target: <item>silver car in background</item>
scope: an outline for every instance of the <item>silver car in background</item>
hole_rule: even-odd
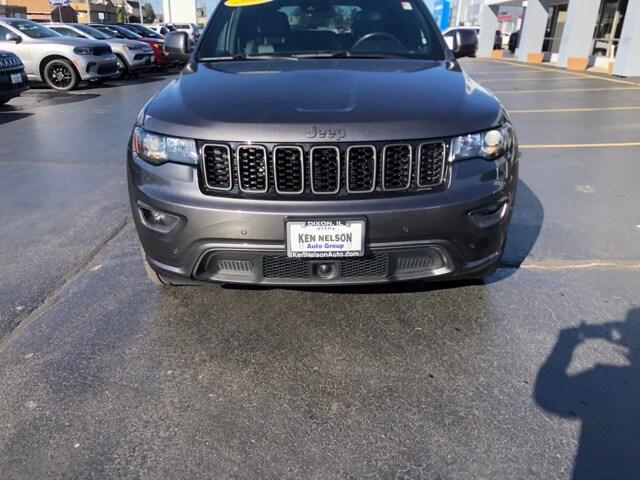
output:
[[[118,67],[115,55],[107,43],[100,41],[64,37],[47,27],[32,21],[23,19],[0,17],[0,49],[12,52],[20,57],[24,65],[27,76],[30,81],[43,81],[56,90],[67,91],[75,89],[81,81],[98,81],[118,74]]]
[[[73,38],[81,38],[95,40],[99,40],[107,42],[116,56],[118,65],[118,77],[123,77],[128,74],[146,70],[154,67],[155,63],[153,56],[153,51],[149,45],[143,42],[132,40],[115,38],[88,25],[76,23],[49,23],[45,25],[63,36]]]

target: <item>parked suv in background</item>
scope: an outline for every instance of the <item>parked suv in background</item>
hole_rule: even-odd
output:
[[[0,51],[0,105],[3,105],[13,98],[18,96],[24,91],[28,89],[27,79],[22,62],[15,54],[8,52]]]
[[[195,41],[196,43],[200,35],[200,31],[196,23],[184,23],[182,24],[172,24],[176,31],[182,31],[187,32],[191,40]]]
[[[449,50],[422,0],[275,0],[260,4],[229,0],[218,6],[195,50],[191,53],[186,32],[171,32],[165,38],[165,50],[174,57],[190,56],[184,71],[144,107],[134,127],[128,155],[128,176],[131,207],[151,278],[156,283],[179,284],[202,281],[280,285],[318,285],[375,283],[427,278],[483,278],[494,272],[502,258],[518,179],[518,145],[507,114],[496,98],[466,75],[455,58],[474,53],[476,32],[458,31]]]
[[[120,25],[110,24],[90,24],[90,26],[97,29],[102,32],[115,38],[141,41],[147,43],[152,48],[156,65],[161,66],[167,66],[170,62],[165,54],[163,50],[163,45],[164,41],[161,39],[144,37]]]
[[[66,24],[62,23],[44,24],[63,36],[74,38],[81,38],[105,41],[111,48],[117,58],[118,68],[118,77],[122,77],[128,74],[150,69],[154,66],[153,50],[147,43],[140,41],[115,38],[85,24],[71,23]]]
[[[82,81],[98,80],[112,76],[117,73],[116,57],[107,43],[98,41],[64,37],[44,26],[29,20],[0,17],[0,49],[11,51],[20,57],[24,65],[27,76],[30,81],[44,81],[52,88],[63,91],[73,90]]]

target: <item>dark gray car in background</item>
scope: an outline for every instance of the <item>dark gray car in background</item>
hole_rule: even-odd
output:
[[[167,54],[190,58],[183,72],[144,107],[135,126],[128,154],[128,176],[131,203],[150,278],[157,283],[180,285],[205,281],[283,285],[365,284],[416,279],[482,278],[494,272],[502,257],[516,190],[518,170],[517,143],[508,116],[495,97],[465,75],[455,58],[475,53],[475,38],[457,32],[452,50],[448,50],[422,0],[279,0],[264,2],[229,0],[217,8],[193,53],[186,32],[171,32],[164,41]]]

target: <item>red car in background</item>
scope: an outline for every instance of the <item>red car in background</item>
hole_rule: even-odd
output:
[[[164,39],[160,38],[152,38],[140,35],[131,30],[120,25],[110,24],[90,24],[90,26],[116,38],[122,38],[141,41],[150,45],[153,51],[155,62],[157,66],[169,66],[176,62],[168,59],[163,50]]]

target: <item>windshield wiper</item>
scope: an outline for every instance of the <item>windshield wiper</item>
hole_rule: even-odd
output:
[[[257,54],[253,55],[240,54],[236,55],[222,56],[206,57],[202,57],[197,60],[203,62],[230,61],[242,61],[265,60],[282,59],[297,60],[297,58],[291,55],[287,54],[280,55],[276,54]]]
[[[426,58],[408,53],[362,53],[346,51],[336,51],[332,52],[315,52],[295,54],[290,54],[296,58],[306,59],[321,58],[338,58],[361,59],[379,59],[406,58],[427,60]]]

